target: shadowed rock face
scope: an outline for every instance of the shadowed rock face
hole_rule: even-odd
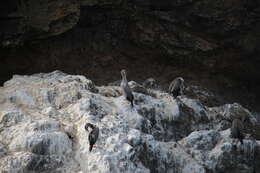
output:
[[[147,48],[151,51],[163,54],[177,62],[191,65],[195,63],[202,65],[213,73],[221,71],[230,72],[236,75],[245,77],[250,74],[255,74],[255,75],[248,78],[256,78],[256,74],[260,74],[255,69],[259,67],[255,63],[260,61],[256,58],[259,54],[258,46],[260,42],[259,27],[260,27],[259,18],[260,5],[258,1],[254,0],[250,1],[244,0],[228,0],[224,2],[220,0],[175,0],[177,1],[135,0],[66,0],[51,1],[45,0],[36,1],[30,0],[11,0],[1,7],[0,18],[1,29],[0,30],[0,38],[1,46],[11,46],[19,44],[27,40],[31,41],[62,34],[72,28],[75,28],[75,33],[71,33],[67,41],[75,41],[78,46],[88,48],[92,48],[96,51],[101,51],[110,50],[121,45],[123,39],[128,44],[134,43],[134,46]],[[82,45],[81,39],[86,39],[85,41],[91,43]],[[58,46],[49,41],[52,46]],[[79,37],[72,38],[75,34]],[[132,55],[129,52],[124,54]],[[120,47],[120,51],[125,51]]]
[[[70,75],[57,71],[50,73],[42,73],[29,76],[16,75],[0,88],[0,137],[0,172],[12,173],[13,171],[22,173],[33,172],[42,173],[49,172],[53,173],[60,172],[70,173],[75,172],[113,173],[117,172],[128,173],[132,172],[143,173],[159,173],[163,172],[170,173],[202,173],[211,172],[220,173],[224,172],[239,173],[254,173],[260,171],[258,166],[260,146],[260,137],[257,128],[256,120],[252,114],[238,103],[228,104],[216,107],[208,107],[200,102],[201,95],[198,95],[198,90],[189,90],[190,94],[198,99],[190,98],[185,95],[174,99],[168,94],[160,90],[145,88],[141,85],[133,81],[129,82],[129,86],[133,89],[133,93],[135,97],[135,106],[133,110],[129,104],[124,104],[125,100],[119,86],[96,86],[91,80],[79,75]],[[230,128],[233,119],[238,117],[245,119],[245,134],[244,145],[238,143],[230,137]],[[88,132],[84,129],[86,122],[94,124],[100,129],[99,137],[93,150],[89,153]],[[213,99],[212,94],[211,97],[204,97],[202,101]]]
[[[76,24],[79,19],[80,13],[80,2],[77,0],[61,0],[55,1],[41,0],[37,1],[29,0],[11,0],[6,3],[0,7],[1,8],[0,17],[0,22],[1,26],[0,33],[1,46],[15,46],[20,44],[24,41],[29,40],[34,40],[42,38],[46,38],[50,36],[58,35],[72,28]]]

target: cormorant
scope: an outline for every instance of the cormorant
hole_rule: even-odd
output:
[[[236,138],[240,140],[241,144],[243,144],[244,134],[243,136],[243,131],[244,127],[242,121],[240,119],[236,118],[232,121],[231,132],[231,136],[232,138]]]
[[[175,98],[180,95],[182,95],[185,88],[184,85],[184,79],[182,77],[178,77],[174,79],[170,84],[168,91],[171,95]]]
[[[95,144],[98,138],[99,134],[99,128],[96,126],[90,123],[86,123],[85,128],[86,131],[88,131],[89,126],[92,130],[89,134],[88,138],[89,142],[89,150],[91,153],[94,144]]]
[[[126,76],[126,72],[123,68],[123,70],[121,70],[122,80],[120,85],[122,89],[124,97],[125,97],[125,99],[131,103],[131,104],[132,109],[134,105],[133,100],[134,102],[134,97],[131,89],[128,84],[128,82]]]

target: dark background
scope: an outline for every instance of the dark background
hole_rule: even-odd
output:
[[[123,68],[127,70],[129,80],[134,80],[140,83],[148,77],[154,77],[165,89],[175,77],[182,76],[189,85],[198,85],[208,88],[218,95],[220,95],[225,103],[240,102],[252,111],[260,111],[259,93],[260,79],[260,5],[258,1],[250,0],[173,0],[169,1],[141,0],[106,0],[100,1],[58,0],[54,1],[42,0],[37,1],[31,0],[11,0],[3,3],[0,7],[0,81],[1,85],[15,74],[29,74],[59,70],[72,74],[81,74],[92,80],[98,85],[103,85],[120,79],[120,70]]]

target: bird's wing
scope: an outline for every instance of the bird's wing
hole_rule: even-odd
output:
[[[90,145],[93,145],[96,141],[95,134],[94,136],[93,130],[89,135],[89,141]]]
[[[128,84],[122,86],[123,92],[127,95],[125,96],[129,96],[132,95],[132,91]]]
[[[238,121],[238,127],[240,132],[243,133],[244,129],[244,126],[242,122],[240,121]]]
[[[126,88],[126,93],[129,95],[133,95],[132,92],[131,88],[128,86]]]
[[[97,141],[99,134],[99,130],[100,129],[96,128],[90,132],[89,137],[89,142],[91,145],[95,144],[96,140]]]

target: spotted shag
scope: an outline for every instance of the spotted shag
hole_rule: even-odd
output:
[[[231,137],[234,138],[239,139],[239,140],[241,143],[242,145],[243,143],[244,136],[243,131],[244,127],[242,122],[241,120],[236,118],[236,120],[235,118],[232,122],[231,131]]]
[[[130,102],[131,104],[132,109],[134,106],[134,97],[131,89],[128,84],[128,82],[126,76],[126,72],[124,69],[122,70],[121,71],[122,80],[120,85],[122,89],[123,94],[126,100]]]
[[[184,86],[184,79],[182,77],[178,77],[174,79],[170,84],[168,91],[171,95],[175,98],[180,95],[182,95],[185,87]]]
[[[93,147],[97,140],[99,135],[99,128],[96,126],[90,123],[86,123],[85,128],[85,129],[87,132],[89,127],[90,128],[92,129],[90,133],[89,134],[88,138],[89,142],[89,151],[91,152]]]

